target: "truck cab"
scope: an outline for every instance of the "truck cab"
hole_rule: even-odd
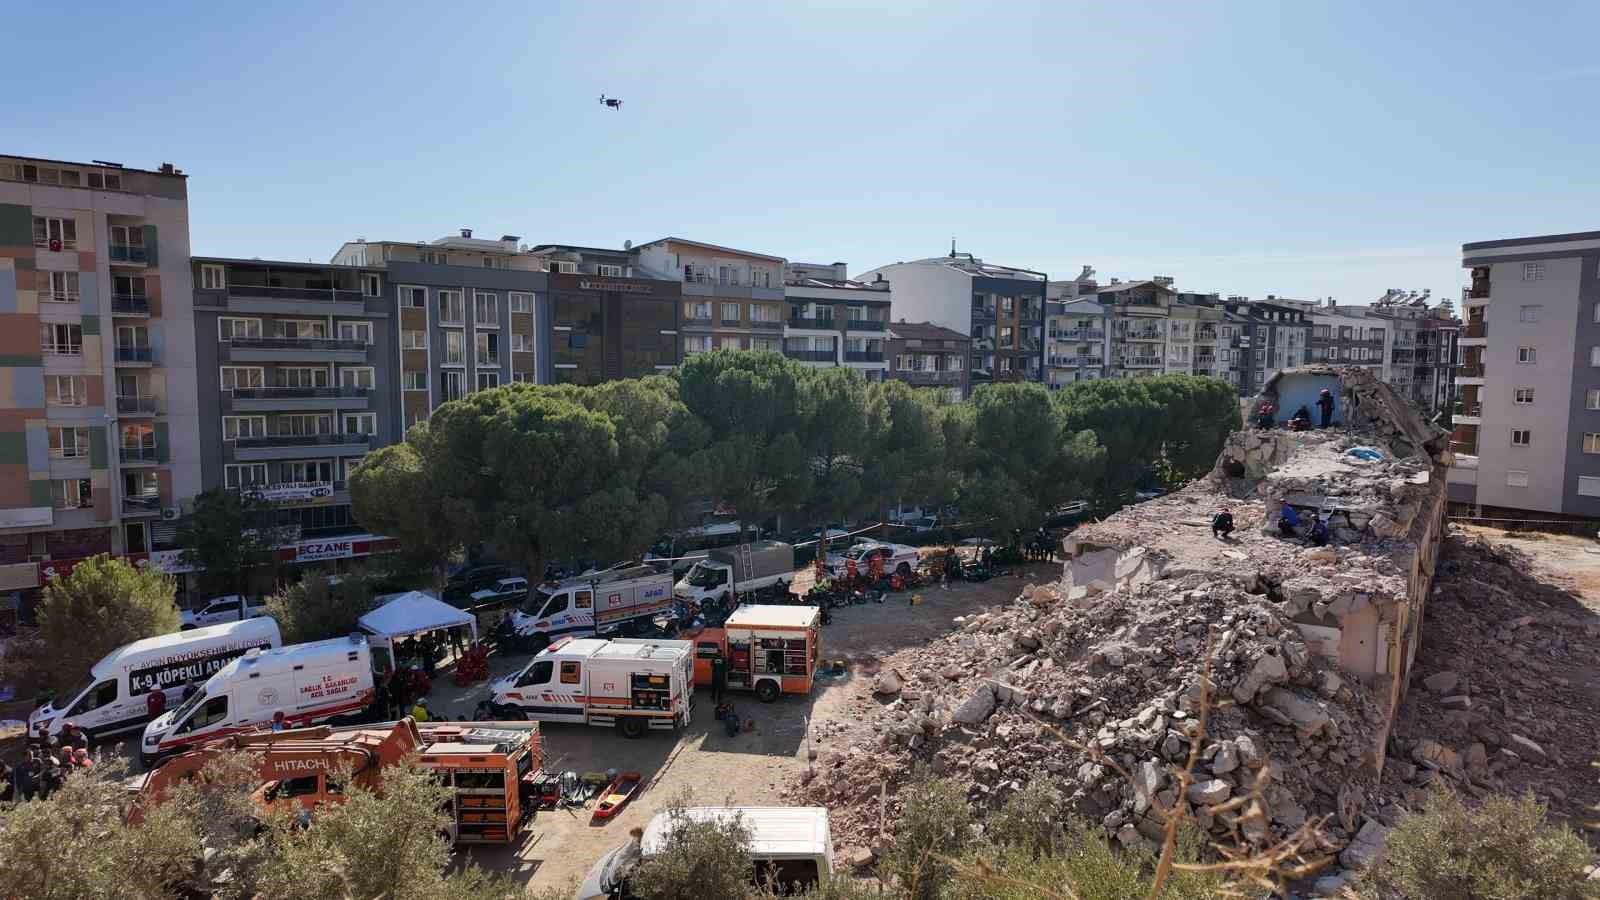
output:
[[[734,592],[732,567],[721,562],[708,558],[697,561],[683,578],[674,586],[674,595],[677,599],[696,603],[708,600],[715,600]]]

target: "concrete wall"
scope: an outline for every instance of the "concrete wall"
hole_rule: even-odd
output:
[[[1328,389],[1336,400],[1331,424],[1341,424],[1343,420],[1342,400],[1339,395],[1339,377],[1330,375],[1296,374],[1292,373],[1279,378],[1276,383],[1278,409],[1276,416],[1278,422],[1287,422],[1303,404],[1312,415],[1313,424],[1320,423],[1320,409],[1317,405],[1321,390]]]
[[[972,281],[968,275],[942,265],[918,263],[896,263],[858,275],[858,280],[871,282],[879,275],[890,281],[893,294],[893,315],[895,319],[911,322],[927,322],[947,328],[970,337],[972,333],[971,305]]]
[[[1600,476],[1600,455],[1584,452],[1584,433],[1600,433],[1600,411],[1587,408],[1587,391],[1600,388],[1600,368],[1591,364],[1592,349],[1600,346],[1600,280],[1600,252],[1592,251],[1580,258],[1580,268],[1571,390],[1567,403],[1569,430],[1562,481],[1562,513],[1600,517],[1600,497],[1579,495],[1578,486],[1580,476]]]

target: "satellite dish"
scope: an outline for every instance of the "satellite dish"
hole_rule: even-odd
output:
[[[631,251],[633,245],[632,244],[631,240],[625,240],[623,245],[625,250]]]

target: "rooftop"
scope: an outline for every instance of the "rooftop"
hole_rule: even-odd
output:
[[[168,177],[187,178],[186,173],[170,164],[162,164],[160,168],[153,170],[127,166],[122,163],[98,160],[85,161],[71,161],[7,154],[0,154],[0,160],[42,164],[56,166],[70,166],[86,168],[97,168],[109,171],[134,172]]]
[[[900,322],[890,322],[889,331],[892,338],[919,340],[960,341],[970,341],[969,337],[951,329],[926,322]]]
[[[702,242],[671,236],[668,236],[641,244],[636,244],[635,248],[670,242],[682,244],[712,251],[760,258],[779,263],[786,262],[782,257]]]

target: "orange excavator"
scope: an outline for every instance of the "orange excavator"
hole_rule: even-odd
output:
[[[252,796],[264,808],[297,807],[307,815],[323,804],[342,802],[347,784],[380,791],[382,770],[411,757],[451,791],[452,839],[457,842],[510,842],[535,808],[528,800],[539,772],[542,748],[536,722],[494,723],[418,723],[408,717],[381,726],[321,727],[256,732],[225,737],[170,759],[138,781],[127,820],[141,822],[145,810],[160,803],[171,786],[198,777],[207,763],[226,753],[244,753],[257,759],[262,783]]]

